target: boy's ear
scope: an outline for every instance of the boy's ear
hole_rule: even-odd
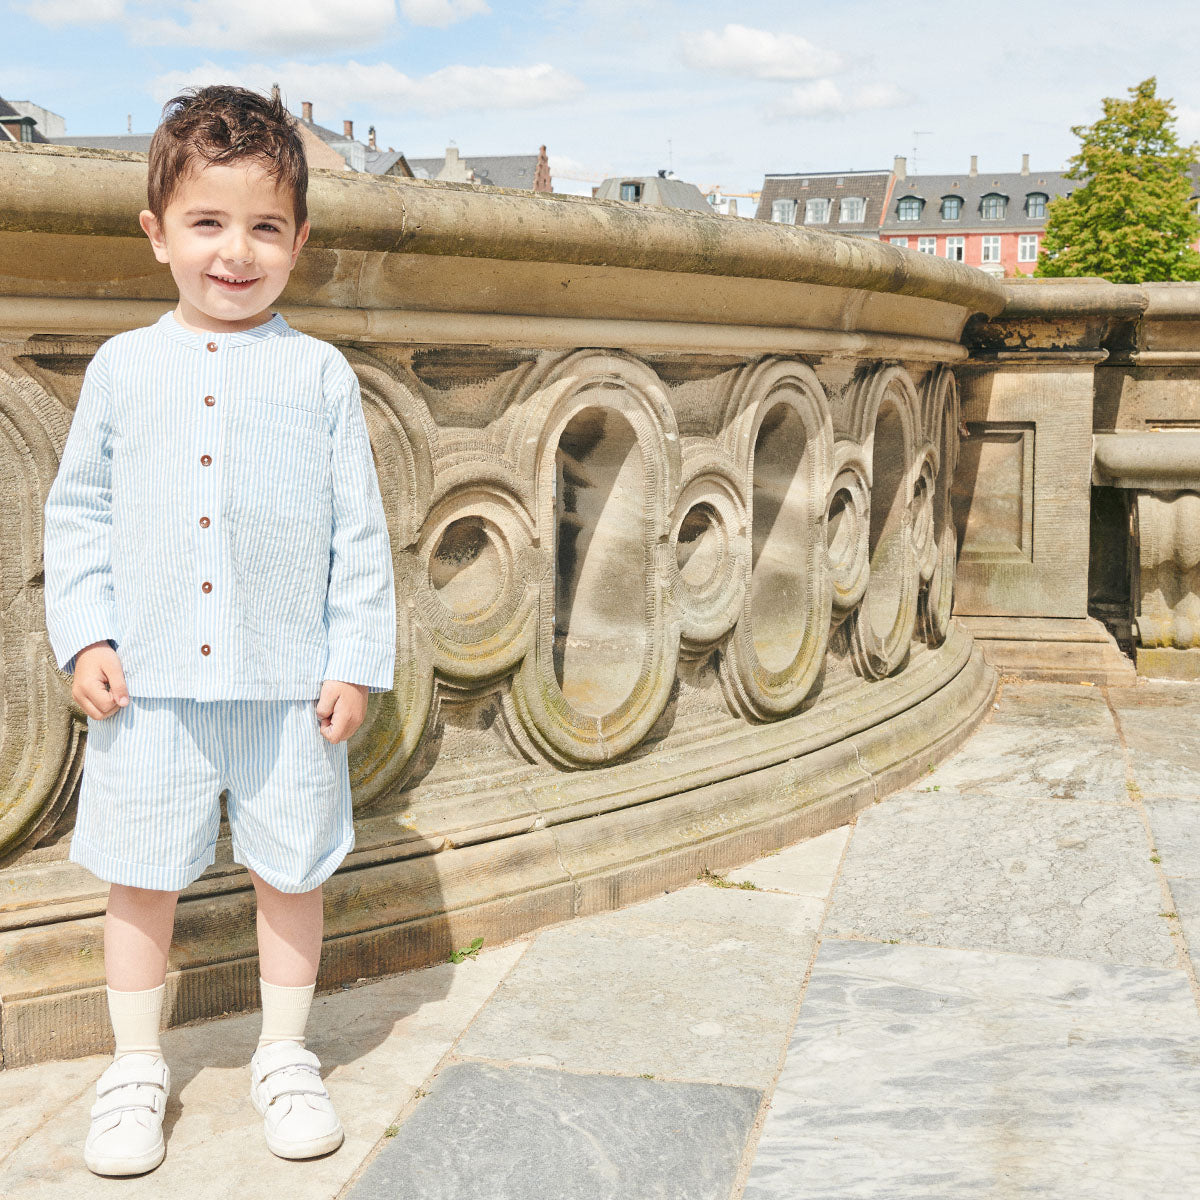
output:
[[[294,267],[298,259],[298,255],[306,242],[309,236],[311,229],[309,221],[306,220],[298,229],[295,238],[291,259],[291,266]]]
[[[156,259],[161,263],[169,263],[169,258],[162,229],[156,216],[149,210],[142,210],[139,215],[139,224],[151,242]]]

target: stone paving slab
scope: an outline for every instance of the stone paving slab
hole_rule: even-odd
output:
[[[317,998],[309,1025],[309,1045],[322,1059],[328,1087],[346,1130],[346,1143],[331,1156],[305,1163],[286,1162],[267,1151],[260,1121],[248,1098],[248,1063],[258,1035],[260,1016],[248,1015],[167,1031],[162,1041],[173,1075],[173,1091],[164,1125],[169,1147],[164,1164],[149,1175],[125,1180],[102,1179],[85,1170],[81,1157],[95,1081],[109,1060],[104,1056],[0,1072],[0,1099],[11,1100],[25,1092],[37,1100],[21,1104],[19,1122],[5,1104],[4,1141],[0,1161],[0,1196],[8,1200],[90,1200],[94,1197],[140,1198],[280,1196],[292,1200],[330,1200],[370,1153],[387,1127],[433,1070],[526,947],[523,942],[491,951],[457,966],[446,964]],[[52,1089],[62,1084],[56,1112]]]
[[[1135,808],[1083,803],[900,792],[861,813],[823,932],[824,936],[872,939],[1165,967],[1177,966],[1177,949],[1163,912],[1163,900],[1142,821]]]
[[[1048,717],[1052,717],[1056,729],[1095,730],[1106,733],[1114,729],[1113,718],[1103,690],[1094,686],[1032,682],[1004,683],[990,718],[992,724],[1046,726]]]
[[[1129,752],[1130,773],[1140,794],[1146,797],[1168,797],[1200,799],[1200,686],[1154,682],[1130,688],[1110,689],[1112,704],[1118,715]]]
[[[756,1090],[470,1063],[459,1063],[443,1070],[417,1108],[348,1193],[350,1200],[648,1200],[726,1200],[762,1096]]]
[[[969,752],[961,752],[922,778],[921,788],[988,794],[1019,799],[1085,799],[1093,802],[1128,803],[1125,755],[1110,715],[1106,725],[1098,723],[1084,727],[1058,726],[1051,705],[1040,711],[1030,704],[1019,715],[1006,710],[1003,696],[999,712],[968,741]]]
[[[831,891],[837,871],[852,831],[852,826],[844,826],[827,832],[759,860],[745,867],[729,872],[726,879],[734,883],[752,883],[758,888],[825,901]]]
[[[543,931],[456,1048],[460,1056],[590,1071],[662,1077],[762,1088],[774,1073],[801,990],[824,907],[817,899],[694,885],[621,911]]]
[[[744,1200],[956,1200],[985,1196],[992,1200],[1137,1200],[1149,1196],[1194,1200],[1200,1173],[1200,1019],[1184,972],[908,946],[871,945],[830,940],[823,943],[744,1193]]]

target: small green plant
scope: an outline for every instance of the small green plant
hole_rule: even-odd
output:
[[[1157,864],[1161,863],[1161,859],[1157,853],[1152,853],[1150,856],[1150,862]]]
[[[1163,918],[1171,920],[1178,920],[1177,912],[1160,912],[1158,915]]]
[[[1134,779],[1130,778],[1126,781],[1127,792],[1131,800],[1139,802],[1142,798],[1142,793],[1139,785]]]
[[[454,951],[450,954],[449,961],[456,964],[462,962],[467,958],[475,959],[484,944],[484,939],[481,937],[477,937],[467,946],[458,950]]]
[[[743,890],[760,890],[757,885],[750,881],[733,882],[721,875],[704,868],[697,878],[713,887],[726,888],[737,888]]]
[[[642,1073],[639,1077],[643,1079],[650,1080],[654,1079],[655,1075],[651,1073]]]
[[[386,1138],[393,1138],[399,1133],[399,1124],[393,1123],[386,1128],[383,1136]]]

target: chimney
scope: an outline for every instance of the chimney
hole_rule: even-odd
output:
[[[313,109],[312,102],[304,101],[302,104],[302,118],[305,122],[312,123],[313,119]]]
[[[897,179],[902,181],[906,179],[907,171],[907,162],[905,156],[894,156],[893,173],[896,175]]]
[[[969,177],[976,177],[978,174],[978,162],[977,164],[978,156],[976,155],[970,155],[970,162]]]
[[[459,161],[459,152],[457,146],[453,144],[446,148],[445,160],[447,164],[456,163]]]
[[[344,137],[348,140],[353,140],[353,122],[350,120],[344,120],[343,124],[344,132]]]
[[[1030,174],[1029,163],[1029,153],[1022,154],[1021,176],[1027,176]]]
[[[373,151],[377,149],[376,140],[376,130],[373,125],[369,127],[368,134],[368,142],[369,148]]]

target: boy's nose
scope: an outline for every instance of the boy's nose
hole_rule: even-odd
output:
[[[248,240],[244,234],[239,232],[231,232],[222,249],[222,257],[231,262],[249,262],[254,256]]]

